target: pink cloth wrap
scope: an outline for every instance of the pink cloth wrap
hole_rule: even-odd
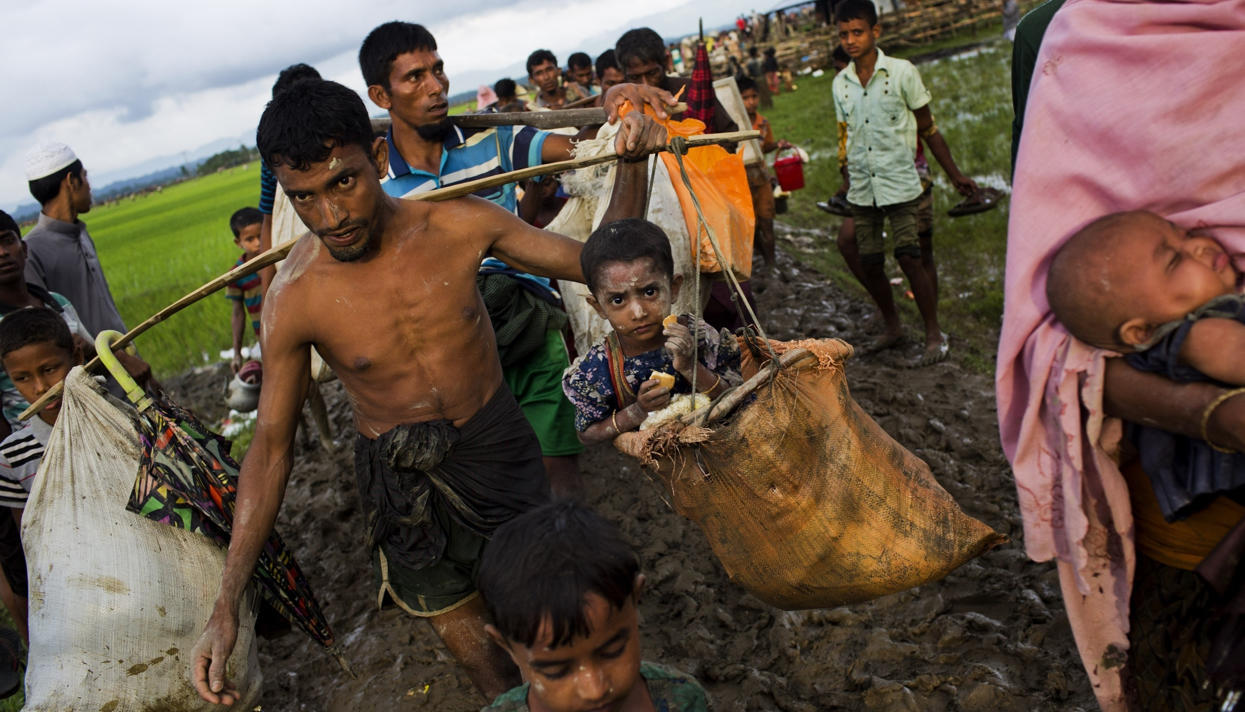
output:
[[[1033,76],[1018,158],[1008,233],[1004,315],[996,379],[1001,440],[1014,469],[1028,555],[1039,562],[1057,558],[1065,603],[1082,658],[1103,710],[1126,710],[1120,675],[1128,647],[1128,609],[1134,566],[1133,523],[1127,487],[1112,455],[1121,434],[1120,422],[1102,414],[1104,359],[1114,355],[1074,341],[1050,315],[1044,289],[1049,256],[1075,231],[1100,215],[1127,209],[1149,209],[1184,226],[1209,226],[1231,252],[1245,251],[1245,0],[1161,3],[1094,0],[1069,0],[1053,19],[1044,38]]]

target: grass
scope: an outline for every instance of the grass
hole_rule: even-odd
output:
[[[233,243],[227,220],[236,209],[257,203],[259,191],[259,164],[255,162],[165,188],[161,191],[95,208],[83,217],[96,243],[100,261],[126,325],[133,327],[158,310],[232,267],[241,251]],[[208,297],[140,336],[136,342],[142,356],[151,363],[159,378],[219,359],[219,351],[231,347],[230,318],[232,306],[221,293]]]
[[[954,351],[963,364],[982,372],[992,372],[1003,303],[1002,288],[1008,206],[1005,200],[996,210],[956,219],[949,218],[945,211],[961,199],[927,151],[935,181],[934,242],[940,285],[939,316],[945,330],[952,334]],[[933,97],[931,111],[962,172],[973,177],[980,184],[1010,191],[1010,43],[991,43],[969,57],[943,59],[918,66],[923,79]],[[790,211],[778,219],[797,229],[821,231],[825,238],[799,254],[839,285],[867,300],[867,294],[851,275],[832,243],[842,219],[825,214],[814,205],[838,190],[837,143],[831,89],[832,75],[828,72],[820,78],[798,77],[798,92],[776,95],[773,108],[763,112],[772,123],[776,135],[802,147],[811,154],[812,162],[804,166],[806,186],[789,199]],[[914,303],[896,293],[905,325],[915,334],[920,322]],[[887,271],[892,276],[903,276],[889,257]]]

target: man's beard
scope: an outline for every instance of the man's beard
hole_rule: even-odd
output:
[[[359,260],[368,253],[372,242],[372,236],[370,231],[364,238],[350,245],[342,247],[336,247],[330,246],[328,242],[323,242],[325,247],[329,252],[331,257],[340,262],[351,262]]]
[[[368,253],[370,240],[365,240],[343,248],[335,248],[326,246],[331,256],[338,262],[352,262],[358,260]]]
[[[423,139],[429,141],[440,141],[444,139],[452,127],[452,124],[448,116],[436,123],[415,126],[416,133]]]

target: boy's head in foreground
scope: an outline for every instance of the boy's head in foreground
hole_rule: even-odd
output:
[[[530,685],[528,706],[553,712],[580,712],[599,709],[618,709],[645,690],[638,673],[641,665],[637,602],[644,584],[635,555],[621,537],[616,527],[583,505],[567,500],[547,504],[518,516],[498,529],[486,547],[481,561],[478,585],[494,623],[485,627],[488,633],[512,658]]]
[[[0,362],[22,397],[32,404],[50,388],[63,381],[72,367],[81,363],[81,354],[64,319],[52,309],[41,307],[16,310],[0,320]],[[38,416],[46,423],[53,424],[59,414],[61,399],[57,398],[50,402]]]
[[[1052,257],[1047,280],[1047,297],[1053,313],[1072,335],[1089,345],[1115,350],[1130,350],[1146,344],[1160,325],[1183,317],[1217,296],[1235,293],[1240,276],[1223,247],[1211,237],[1193,234],[1148,211],[1114,213],[1093,221],[1073,235]]]
[[[846,0],[835,9],[835,18],[840,44],[852,60],[861,59],[874,51],[882,30],[878,22],[876,8],[871,0]]]
[[[611,324],[627,352],[644,347],[645,351],[660,347],[664,342],[662,321],[668,314],[682,284],[682,275],[674,275],[673,260],[669,239],[660,228],[645,219],[629,218],[602,225],[590,235],[581,253],[580,260],[586,283],[591,293],[587,300],[599,314]]]
[[[234,244],[242,249],[248,259],[255,257],[260,251],[260,238],[264,214],[255,207],[245,207],[238,210],[231,216],[229,224],[234,236]]]

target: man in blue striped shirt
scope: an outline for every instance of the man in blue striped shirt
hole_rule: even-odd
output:
[[[363,42],[358,56],[371,101],[389,112],[392,126],[387,137],[389,168],[383,187],[390,196],[403,197],[544,163],[570,159],[573,145],[569,137],[517,125],[468,130],[454,126],[448,119],[448,79],[433,35],[421,25],[396,21],[377,26]],[[504,376],[540,441],[547,475],[555,495],[576,495],[581,488],[576,457],[583,448],[574,431],[574,409],[561,393],[561,376],[570,363],[560,330],[548,330],[543,347],[514,364],[504,364]],[[637,106],[648,103],[659,109],[674,103],[673,97],[663,90],[620,84],[607,93],[604,104],[611,117],[627,99]],[[514,184],[475,193],[514,213],[517,207]],[[557,299],[549,280],[518,273],[517,277],[538,285]],[[483,263],[485,269],[496,271],[507,266],[491,258]],[[639,125],[652,121],[636,111],[626,119]]]

